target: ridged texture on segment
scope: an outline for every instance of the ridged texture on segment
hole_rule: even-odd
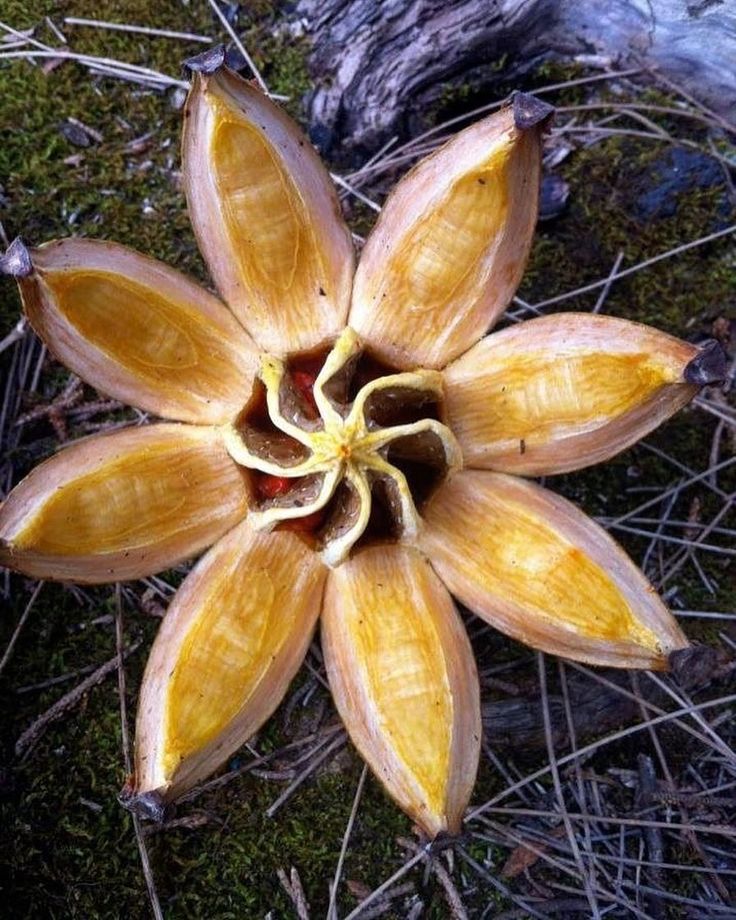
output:
[[[201,424],[218,424],[230,421],[248,399],[257,362],[257,350],[251,339],[223,304],[186,277],[160,263],[114,243],[70,239],[49,243],[31,252],[34,273],[19,281],[25,309],[31,324],[55,355],[83,379],[111,396],[164,417]]]
[[[276,709],[306,653],[321,606],[325,572],[317,557],[296,535],[284,532],[257,534],[245,522],[225,537],[199,562],[182,585],[166,615],[151,652],[143,682],[137,721],[135,791],[139,794],[156,790],[168,802],[207,776],[251,736]]]
[[[526,262],[537,215],[541,152],[540,125],[524,132],[515,127],[511,109],[505,109],[463,131],[410,172],[395,188],[364,248],[356,274],[349,322],[383,359],[400,367],[422,366],[439,368],[474,344],[507,306],[519,282]]]
[[[27,574],[46,579],[99,583],[138,578],[155,573],[202,551],[245,516],[247,508],[247,492],[243,474],[225,450],[217,429],[173,424],[159,424],[100,435],[77,442],[34,469],[10,494],[0,509],[0,562]]]
[[[480,742],[479,684],[470,646],[450,596],[418,551],[396,545],[379,545],[363,550],[329,574],[323,618],[322,640],[329,680],[339,712],[357,748],[398,804],[432,837],[444,831],[457,833],[475,780]]]
[[[611,538],[601,528],[570,503],[539,486],[503,474],[465,470],[444,484],[425,510],[425,528],[420,537],[420,545],[451,592],[466,606],[498,629],[538,649],[593,664],[637,668],[665,668],[669,652],[687,645],[685,637],[646,579]]]
[[[195,74],[188,104],[183,140],[184,180],[191,218],[201,248],[220,292],[261,347],[278,354],[313,347],[339,332],[346,318],[353,270],[353,248],[332,182],[311,145],[288,116],[255,87],[224,68],[210,75]]]
[[[570,313],[531,320],[485,338],[445,370],[447,421],[461,445],[466,465],[525,475],[545,475],[579,469],[609,458],[642,438],[695,396],[698,388],[684,381],[683,370],[698,352],[697,347],[641,324],[606,316]]]

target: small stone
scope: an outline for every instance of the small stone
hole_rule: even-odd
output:
[[[186,101],[187,95],[187,91],[182,87],[175,87],[171,92],[169,96],[169,105],[174,111],[178,111],[182,109]]]
[[[59,133],[68,141],[75,146],[85,148],[90,146],[91,140],[89,134],[81,126],[70,121],[64,121],[59,126]]]
[[[562,177],[554,173],[544,175],[541,185],[538,220],[543,221],[551,220],[557,217],[565,210],[570,192],[570,186]]]

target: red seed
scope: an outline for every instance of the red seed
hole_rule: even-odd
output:
[[[288,491],[290,487],[289,479],[269,474],[263,474],[257,478],[256,489],[261,498],[271,499]]]

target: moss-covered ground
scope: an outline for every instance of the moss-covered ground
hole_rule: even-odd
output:
[[[13,918],[148,917],[149,908],[129,816],[115,801],[123,780],[117,688],[114,675],[92,690],[76,708],[50,727],[24,761],[13,758],[13,743],[22,731],[82,676],[43,689],[18,692],[21,688],[102,664],[115,653],[114,589],[95,589],[81,599],[68,589],[45,585],[0,682],[3,727],[0,737],[0,897]],[[184,208],[178,180],[179,95],[174,89],[155,94],[115,80],[94,77],[71,62],[48,71],[21,61],[0,66],[0,209],[5,231],[34,243],[71,233],[122,241],[205,279]],[[237,918],[288,917],[293,910],[276,877],[277,869],[297,868],[316,917],[325,914],[331,879],[360,771],[359,760],[350,750],[305,783],[272,819],[263,815],[285,784],[249,774],[191,804],[182,814],[196,815],[196,826],[175,828],[147,838],[165,917]],[[520,296],[533,303],[606,276],[621,250],[625,266],[718,229],[728,223],[730,206],[724,181],[716,175],[701,181],[704,162],[682,162],[693,173],[661,202],[651,196],[663,173],[671,174],[671,144],[617,136],[573,153],[557,169],[570,185],[570,201],[564,214],[540,228]],[[719,241],[663,262],[612,286],[604,311],[651,323],[683,338],[708,330],[716,317],[733,311],[736,291],[733,248]],[[134,0],[3,0],[1,19],[20,29],[42,22],[44,15],[87,17],[214,34],[215,26],[207,3]],[[342,877],[372,888],[393,872],[403,859],[395,836],[410,835],[410,825],[369,778]],[[674,479],[672,464],[639,447],[600,469],[559,479],[555,485],[593,514],[620,515],[642,497],[626,492],[632,484],[658,485]],[[291,96],[290,109],[298,115],[298,98],[308,85],[302,43],[272,33],[276,11],[265,1],[240,14],[245,40],[273,90]],[[181,60],[204,47],[193,43],[68,27],[75,50],[138,62],[179,77]],[[650,440],[696,471],[707,467],[715,420],[688,409]],[[676,602],[689,609],[736,608],[733,561],[702,555],[703,568],[719,587],[717,597],[708,593],[691,565],[676,577]],[[137,684],[158,620],[128,608],[124,641],[143,640],[126,662],[129,711],[134,712]],[[10,598],[0,619],[0,649],[4,649],[33,586],[13,575]],[[72,145],[58,128],[72,117],[99,131],[103,139],[83,148]],[[11,283],[0,286],[0,338],[16,323],[20,306]],[[275,717],[259,738],[259,750],[267,751],[293,739],[282,715]],[[64,373],[49,361],[40,382],[38,399],[50,400],[64,388]],[[499,787],[495,773],[484,766],[475,797],[481,802]],[[55,443],[50,427],[41,421],[31,433],[49,452]],[[700,129],[664,121],[678,135],[701,141]],[[685,628],[706,641],[716,628],[689,620]],[[647,541],[622,535],[623,544],[639,559]],[[445,902],[436,891],[427,916],[447,916]],[[563,308],[590,309],[597,292],[564,304]],[[448,96],[448,104],[472,105],[470,91]],[[704,520],[712,510],[708,490],[699,491]],[[732,473],[719,483],[726,492],[736,488]],[[546,71],[533,79],[549,83],[561,75]],[[561,98],[571,104],[584,98],[579,89]],[[502,641],[501,654],[516,655],[513,643]],[[321,704],[320,690],[309,703],[315,709]],[[21,452],[17,472],[28,462]],[[357,903],[345,893],[342,905]],[[54,40],[43,28],[37,37]]]

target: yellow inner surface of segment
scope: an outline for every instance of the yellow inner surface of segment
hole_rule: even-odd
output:
[[[459,385],[460,394],[454,401],[463,426],[472,429],[477,427],[485,442],[525,439],[528,446],[537,442],[545,442],[565,429],[586,430],[622,415],[643,402],[659,388],[672,380],[674,375],[665,366],[655,363],[646,355],[592,353],[571,355],[563,360],[551,362],[543,352],[533,352],[493,361],[492,370]]]
[[[240,272],[250,295],[258,302],[274,303],[274,297],[287,295],[295,302],[301,294],[317,294],[313,261],[319,258],[319,252],[303,203],[295,186],[267,140],[255,127],[241,120],[224,104],[215,102],[216,121],[211,140],[211,165],[219,191],[226,222],[238,256]]]
[[[425,792],[429,808],[437,814],[444,810],[444,791],[449,768],[453,711],[439,640],[426,600],[405,580],[398,579],[388,572],[384,580],[379,573],[362,585],[360,608],[370,614],[353,613],[353,631],[358,663],[365,673],[371,701],[377,710],[382,732],[390,737],[397,755],[408,765]]]
[[[612,579],[597,563],[538,518],[514,502],[485,497],[473,506],[480,525],[472,528],[453,528],[454,561],[470,580],[482,584],[485,592],[511,601],[517,606],[559,623],[566,623],[581,635],[595,639],[628,639],[651,649],[658,649],[657,636],[637,619],[623,594]]]
[[[294,598],[289,597],[290,576],[275,559],[269,569],[255,567],[252,560],[244,559],[239,547],[234,547],[229,558],[220,560],[217,571],[211,572],[208,595],[199,605],[200,613],[183,641],[167,693],[167,715],[164,771],[169,775],[182,759],[198,751],[223,731],[249,699],[293,627],[293,616],[285,605],[294,605]]]
[[[398,247],[388,270],[393,277],[391,285],[397,292],[401,307],[413,311],[431,313],[455,300],[463,301],[474,294],[473,289],[486,281],[478,270],[478,264],[487,252],[504,224],[508,205],[508,196],[505,167],[509,149],[504,147],[496,151],[483,166],[457,180],[416,229],[414,237]]]
[[[58,488],[12,542],[20,549],[32,549],[37,552],[64,555],[99,554],[147,545],[170,539],[175,532],[192,526],[192,512],[203,514],[196,501],[199,488],[204,485],[209,496],[217,472],[213,467],[211,455],[195,446],[189,449],[178,438],[175,443],[155,445],[128,452]],[[179,527],[171,523],[179,518]]]
[[[159,386],[168,386],[179,377],[185,378],[189,387],[217,392],[220,380],[232,375],[232,359],[219,336],[212,333],[210,320],[164,297],[149,287],[137,283],[132,279],[99,271],[75,270],[50,274],[44,279],[54,295],[61,313],[87,340],[144,379]]]

